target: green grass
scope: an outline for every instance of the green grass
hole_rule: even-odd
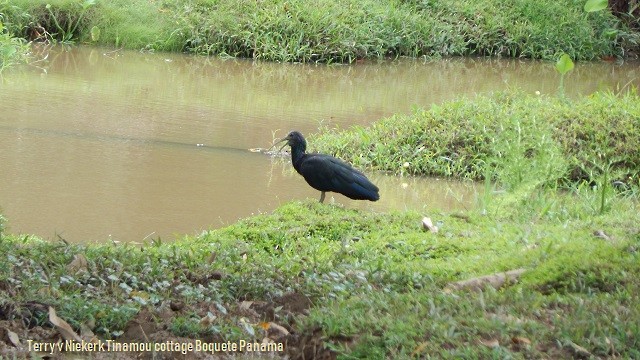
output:
[[[252,217],[227,228],[184,239],[171,244],[125,245],[70,245],[9,236],[0,241],[0,285],[7,290],[0,303],[21,307],[26,301],[38,301],[55,306],[59,315],[76,327],[94,318],[98,334],[108,337],[118,336],[140,308],[160,306],[164,301],[216,304],[229,308],[241,300],[270,300],[293,290],[314,299],[310,315],[299,319],[298,331],[320,327],[328,344],[349,358],[405,358],[423,343],[420,353],[448,358],[475,356],[555,357],[569,352],[562,344],[572,341],[602,357],[612,348],[623,357],[637,357],[640,336],[638,298],[640,268],[638,254],[640,236],[637,224],[640,219],[636,203],[619,196],[607,214],[594,216],[538,216],[541,205],[482,215],[480,211],[471,211],[463,218],[449,214],[429,214],[442,225],[439,234],[426,233],[419,227],[421,214],[411,212],[376,214],[323,205],[313,201],[288,203],[271,214]],[[248,339],[236,318],[220,318],[212,325],[203,327],[195,313],[176,314],[171,327],[175,335],[199,337],[219,331],[225,340]],[[530,269],[517,285],[501,290],[488,289],[478,293],[442,291],[449,282],[518,268]],[[578,206],[574,197],[544,194],[544,200],[558,202],[557,214],[573,214]],[[74,273],[67,267],[78,253],[87,257],[87,271]],[[517,336],[528,338],[534,346],[521,348],[510,339]],[[613,240],[609,242],[592,235],[595,229],[603,229]],[[220,281],[200,281],[216,271],[226,274]],[[481,342],[496,339],[502,347],[493,350]],[[45,313],[33,321],[46,325]],[[496,196],[494,203],[499,205],[501,196]],[[215,261],[207,261],[215,253]]]
[[[50,0],[17,0],[0,5],[0,13],[5,13],[12,31],[26,37],[34,37],[34,30],[46,29],[48,40],[70,40],[131,48],[164,51],[186,51],[194,53],[293,62],[353,62],[357,60],[405,56],[413,57],[466,56],[497,56],[554,59],[564,52],[578,60],[596,59],[605,56],[621,56],[637,47],[637,35],[622,22],[606,11],[587,13],[583,10],[584,0],[563,2],[523,0],[508,2],[494,0],[474,1],[439,0],[435,1],[364,0],[358,1],[321,0],[311,3],[301,0],[233,1],[229,0],[131,1]],[[99,29],[100,36],[91,38],[92,29]]]
[[[419,175],[447,176],[480,180],[487,176],[507,187],[516,187],[529,180],[554,186],[572,184],[576,186],[584,182],[589,184],[600,183],[606,174],[610,180],[637,187],[640,183],[640,99],[634,90],[620,95],[604,92],[600,92],[575,100],[513,92],[499,93],[470,100],[464,99],[434,106],[430,109],[417,109],[413,114],[393,116],[379,121],[368,127],[357,126],[345,131],[336,130],[325,132],[309,142],[316,147],[311,151],[329,152],[358,166],[397,174],[404,173]]]

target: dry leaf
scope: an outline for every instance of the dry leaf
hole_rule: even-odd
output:
[[[267,330],[271,338],[276,338],[289,335],[289,331],[285,328],[282,326],[272,322],[270,322]]]
[[[14,332],[6,328],[5,329],[8,340],[16,347],[18,347],[22,344],[20,344],[19,336]]]
[[[486,340],[482,339],[481,338],[480,343],[488,347],[493,348],[499,347],[499,341],[496,339]]]
[[[428,344],[428,342],[423,342],[419,344],[410,355],[412,358],[417,356],[425,349]]]
[[[514,344],[521,345],[527,345],[527,346],[531,344],[531,340],[525,337],[517,336],[515,336],[511,338],[511,339]]]
[[[56,328],[65,340],[74,340],[78,342],[82,342],[80,336],[76,334],[69,324],[64,320],[60,318],[56,315],[55,309],[53,307],[49,307],[49,320]]]
[[[251,306],[253,303],[253,301],[242,301],[242,302],[239,307],[240,310],[248,310]]]
[[[569,341],[568,345],[572,350],[576,356],[587,358],[591,356],[592,355],[588,350],[583,347],[578,345],[573,342]]]
[[[497,289],[501,287],[507,282],[511,283],[516,281],[525,271],[525,269],[518,269],[474,278],[460,281],[448,284],[444,292],[450,292],[454,290],[464,289],[481,290],[487,285],[489,285]]]
[[[433,224],[432,220],[428,217],[424,217],[422,220],[422,225],[424,230],[428,230],[433,233],[437,233],[438,231],[438,227],[434,225]]]
[[[270,327],[271,323],[269,322],[262,322],[258,323],[258,326],[265,330],[268,330]]]
[[[199,323],[203,326],[208,326],[212,324],[213,322],[213,321],[218,317],[210,313],[207,314],[207,315],[202,318],[201,319]]]
[[[83,254],[75,254],[73,259],[66,267],[68,272],[74,274],[80,271],[86,271],[88,266],[88,262],[86,258]]]
[[[597,230],[595,231],[594,231],[593,235],[599,238],[601,238],[607,241],[611,241],[612,239],[612,237],[607,234],[602,230]]]

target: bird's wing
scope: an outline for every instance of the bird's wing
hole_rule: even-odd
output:
[[[351,198],[368,198],[377,196],[378,188],[367,179],[365,175],[345,162],[332,156],[320,154],[311,154],[306,157],[302,163],[300,172],[308,183],[313,187],[321,191],[331,191],[341,193]]]
[[[320,190],[331,191],[339,183],[347,183],[353,181],[352,171],[359,172],[346,163],[338,159],[331,156],[320,154],[309,154],[304,160],[301,165],[301,173],[310,185]]]

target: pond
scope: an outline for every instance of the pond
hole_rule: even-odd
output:
[[[520,88],[530,92],[556,93],[559,79],[551,63],[514,60],[476,59],[406,60],[340,65],[281,64],[161,53],[157,54],[89,47],[34,47],[34,52],[42,61],[6,72],[0,82],[0,211],[8,220],[9,232],[34,234],[46,239],[79,242],[167,239],[220,227],[254,214],[269,212],[287,201],[320,197],[292,168],[290,163],[247,150],[267,146],[293,128],[306,134],[317,133],[321,127],[346,128],[354,124],[367,124],[395,113],[408,113],[416,106],[425,106],[451,99],[508,88]],[[396,209],[417,209],[427,215],[433,211],[463,209],[474,205],[475,185],[440,179],[395,177],[366,172],[380,188],[381,200],[375,203],[354,201],[333,193],[326,202],[373,211]],[[566,93],[571,97],[601,89],[619,89],[638,84],[638,64],[601,63],[578,64],[565,81]]]

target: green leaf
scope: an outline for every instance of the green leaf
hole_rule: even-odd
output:
[[[613,38],[618,34],[618,30],[616,29],[606,29],[603,34],[607,37],[612,38]]]
[[[589,12],[593,12],[602,10],[607,8],[608,6],[608,0],[589,0],[585,3],[584,7],[584,11]]]
[[[100,32],[100,28],[97,26],[93,26],[91,29],[90,33],[92,41],[96,42],[97,41],[99,40],[101,31]]]
[[[556,63],[555,67],[558,72],[562,75],[563,75],[570,71],[574,68],[574,64],[569,55],[565,54],[563,54]]]
[[[95,0],[85,0],[81,5],[84,10],[86,10],[90,7],[94,5],[95,5]]]
[[[11,46],[0,46],[1,51],[0,52],[3,58],[10,58],[16,54],[17,50],[15,47]]]

